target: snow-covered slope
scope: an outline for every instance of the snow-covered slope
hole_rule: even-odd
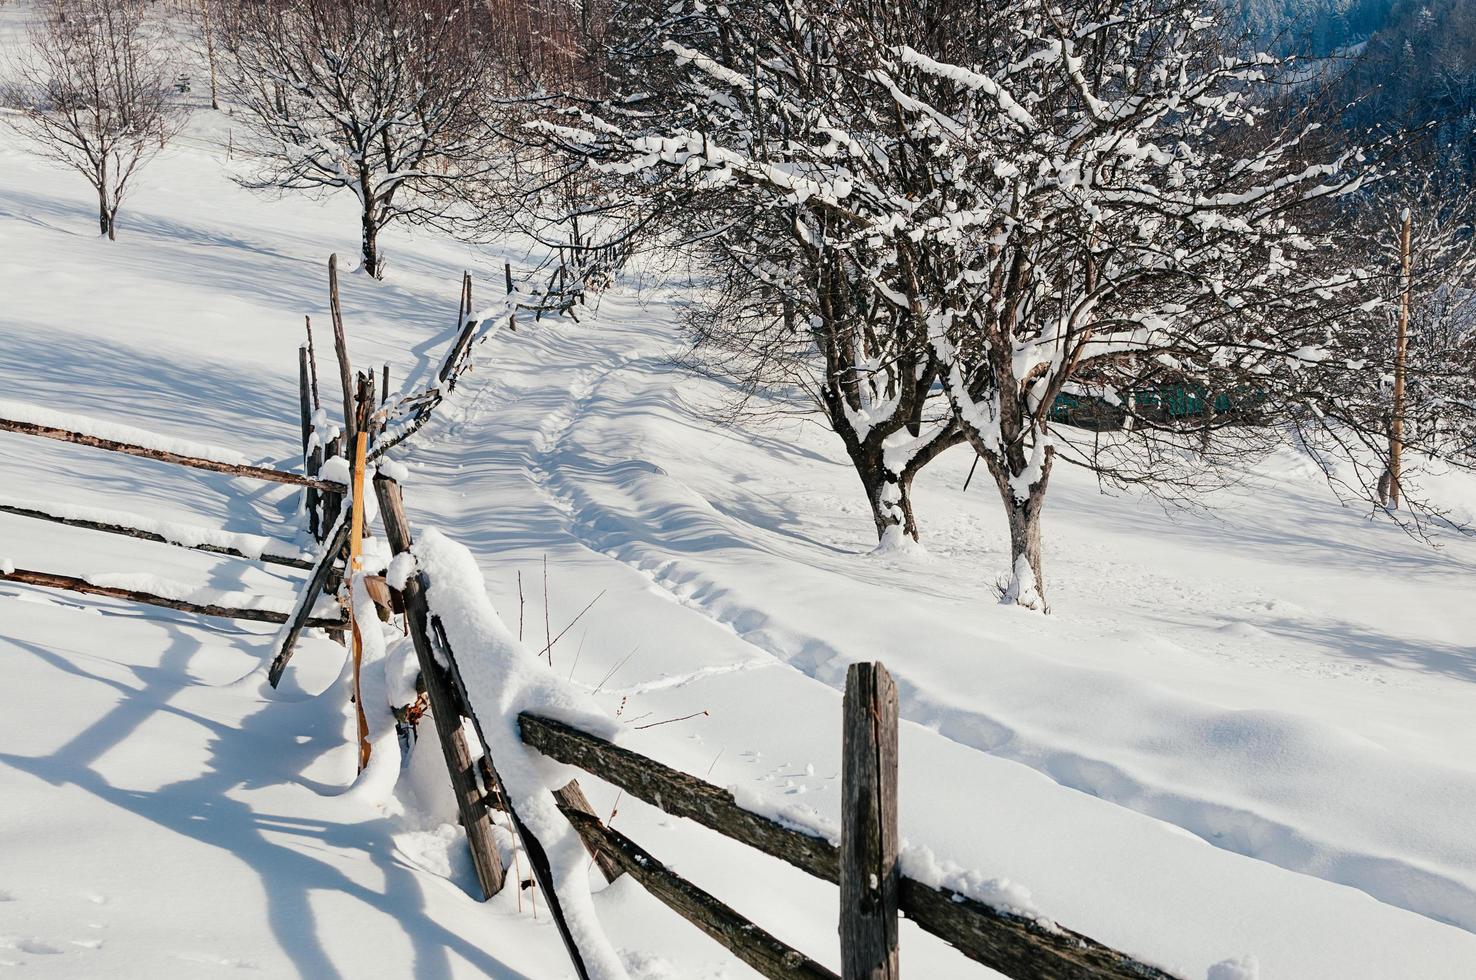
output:
[[[553,665],[625,722],[628,745],[736,790],[754,805],[824,824],[838,813],[839,691],[849,661],[882,658],[902,689],[902,831],[914,851],[1026,890],[1041,913],[1195,979],[1224,958],[1256,956],[1263,978],[1471,977],[1476,967],[1476,664],[1470,596],[1476,545],[1453,537],[1438,552],[1331,500],[1311,467],[1291,455],[1270,461],[1208,513],[1166,514],[1150,501],[1101,495],[1080,473],[1060,474],[1045,516],[1052,616],[998,607],[990,597],[1009,550],[997,504],[983,483],[961,492],[967,458],[946,458],[923,475],[918,496],[928,554],[871,556],[869,514],[833,440],[803,422],[719,428],[707,421],[725,391],[674,366],[677,290],[620,288],[580,325],[548,322],[494,335],[441,418],[406,452],[410,517],[472,547],[502,618],[542,647],[544,559],[552,633],[605,593],[553,650]],[[556,935],[512,889],[482,908],[447,805],[434,744],[415,753],[392,798],[352,793],[353,753],[341,684],[342,648],[315,636],[297,652],[284,695],[269,696],[247,675],[269,657],[270,631],[0,583],[0,660],[11,696],[0,764],[0,960],[53,976],[199,976],[216,967],[255,967],[268,975],[564,976]],[[356,223],[345,202],[264,201],[231,186],[211,145],[230,121],[202,116],[186,140],[147,171],[114,245],[94,239],[83,185],[34,162],[0,136],[0,396],[291,463],[297,444],[295,369],[304,313],[326,325],[325,257],[353,255]],[[301,531],[293,492],[0,433],[5,495],[294,539]],[[345,276],[345,317],[358,363],[390,362],[393,386],[424,383],[452,335],[460,270],[471,267],[487,300],[504,256],[391,231],[388,282]],[[835,890],[584,779],[597,809],[654,853],[823,963],[835,961]],[[201,587],[288,599],[301,573],[0,515],[0,559],[67,574],[148,572]],[[626,881],[595,896],[604,927],[638,977],[750,976],[749,972]],[[988,973],[910,927],[902,956],[913,976],[978,977]],[[1452,507],[1471,509],[1476,483],[1451,476],[1441,488]]]

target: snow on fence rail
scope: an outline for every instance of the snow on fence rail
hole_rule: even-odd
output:
[[[339,492],[345,489],[343,484],[247,462],[245,457],[228,450],[151,433],[144,430],[79,416],[55,412],[15,402],[0,400],[0,430],[41,437],[185,466],[243,477]]]
[[[739,805],[732,793],[568,724],[527,712],[519,717],[524,741],[554,760],[576,766],[670,814],[686,818],[842,888],[842,942],[846,944],[847,926],[882,943],[866,950],[889,949],[889,971],[846,970],[843,976],[896,977],[896,914],[900,912],[965,955],[1011,978],[1171,978],[1167,973],[1056,924],[995,907],[975,897],[901,873],[895,850],[895,690],[880,664],[854,664],[846,681],[843,780],[882,787],[879,796],[892,802],[883,833],[874,826],[879,814],[846,789],[840,846],[818,834],[793,827]],[[803,957],[661,865],[635,843],[588,814],[565,811],[589,847],[612,854],[618,864],[662,900],[767,977],[831,976]],[[857,729],[876,729],[894,765],[889,772],[874,764],[877,756],[854,736]],[[879,838],[892,841],[879,876],[853,842]],[[884,906],[889,926],[862,911]]]
[[[162,521],[144,516],[100,508],[0,497],[0,512],[76,527],[177,546],[209,553],[304,569],[313,568],[313,556],[294,544],[260,535],[241,532],[230,532],[203,526],[171,521]]]
[[[216,595],[144,574],[110,581],[4,566],[2,578],[24,584],[129,600],[199,614],[282,624],[269,676],[275,687],[303,628],[318,627],[340,630],[349,622],[345,614],[334,618],[319,614],[319,596],[334,593],[341,579],[347,531],[338,518],[354,475],[344,459],[349,449],[346,434],[330,431],[319,395],[310,321],[307,342],[298,356],[304,474],[254,462],[233,450],[120,423],[0,398],[0,430],[235,476],[304,487],[311,534],[323,547],[315,557],[290,544],[262,535],[221,530],[97,508],[0,498],[1,513],[233,557],[298,568],[311,572],[295,604],[286,605],[243,593]],[[345,429],[365,431],[378,437],[369,458],[372,462],[419,429],[470,366],[472,350],[487,324],[515,315],[521,299],[513,289],[509,266],[507,300],[495,309],[472,314],[470,274],[464,275],[455,338],[431,388],[399,399],[394,405],[374,404],[374,374],[361,375],[355,389],[341,316],[335,255],[329,262],[330,303],[333,312],[335,349],[344,389]],[[384,365],[382,398],[388,394],[388,364]]]

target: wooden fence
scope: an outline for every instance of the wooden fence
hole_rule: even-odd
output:
[[[900,976],[899,917],[904,915],[969,958],[1017,980],[1171,980],[1168,974],[1067,928],[998,909],[957,891],[903,874],[899,856],[897,812],[898,718],[896,687],[881,663],[857,663],[849,671],[841,715],[843,754],[840,844],[741,806],[728,791],[561,721],[526,713],[518,717],[523,743],[552,759],[575,766],[672,815],[684,818],[840,887],[840,976],[848,980],[895,980]],[[342,634],[352,618],[314,618],[313,607],[353,572],[349,494],[362,507],[368,465],[421,427],[470,366],[473,344],[484,321],[472,315],[470,276],[464,277],[456,334],[431,387],[388,403],[388,366],[378,387],[374,371],[355,373],[349,360],[338,296],[336,262],[330,261],[330,303],[345,424],[337,435],[319,430],[324,415],[310,325],[298,362],[304,473],[221,462],[17,419],[0,419],[0,429],[306,489],[310,529],[320,545],[313,561],[284,548],[248,550],[210,542],[209,535],[168,533],[118,519],[98,520],[29,505],[0,503],[1,512],[242,558],[255,558],[310,571],[291,613],[213,606],[24,569],[0,570],[0,579],[156,604],[202,614],[283,623],[268,675],[276,687],[303,628],[320,627]],[[494,811],[501,811],[518,838],[578,977],[589,977],[581,951],[565,919],[544,847],[520,818],[504,787],[462,678],[457,653],[427,603],[425,573],[416,571],[392,597],[414,646],[430,713],[484,899],[497,894],[507,882],[492,830]],[[556,801],[608,881],[627,873],[647,891],[767,978],[834,978],[838,975],[676,873],[593,813],[576,780],[554,792]],[[384,533],[394,555],[410,551],[412,539],[399,485],[382,467],[372,476]],[[322,476],[326,458],[347,457],[357,447],[348,485]],[[517,308],[508,271],[508,311],[510,327]],[[481,745],[475,763],[465,720]]]

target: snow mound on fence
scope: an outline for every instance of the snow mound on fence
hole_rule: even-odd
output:
[[[590,971],[597,980],[627,980],[626,970],[598,921],[590,896],[587,853],[550,794],[576,774],[571,768],[555,763],[523,744],[517,718],[522,711],[534,712],[609,739],[619,727],[587,694],[560,677],[516,640],[498,615],[486,593],[483,577],[470,551],[432,528],[413,547],[413,553],[426,582],[426,598],[433,615],[440,619],[500,778],[519,816],[547,851],[557,892],[569,926]]]

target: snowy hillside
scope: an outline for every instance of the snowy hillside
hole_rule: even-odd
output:
[[[417,531],[436,527],[473,550],[501,619],[544,646],[544,570],[552,634],[597,600],[551,652],[552,666],[620,720],[626,745],[804,822],[833,823],[839,811],[840,693],[848,663],[882,659],[901,688],[901,829],[915,862],[927,851],[1019,905],[1188,978],[1468,978],[1476,969],[1476,607],[1476,541],[1442,536],[1436,549],[1333,499],[1314,466],[1288,453],[1264,463],[1202,511],[1166,512],[1150,500],[1102,494],[1087,475],[1059,470],[1045,543],[1052,616],[997,605],[992,585],[1009,567],[1009,541],[991,488],[962,489],[970,458],[961,448],[923,473],[917,495],[926,553],[872,554],[872,519],[834,437],[800,420],[718,427],[707,421],[727,391],[679,367],[681,283],[621,283],[579,322],[550,320],[492,334],[441,416],[394,456],[410,470],[404,499]],[[281,693],[260,685],[274,630],[0,582],[0,662],[10,695],[0,761],[0,964],[47,977],[199,977],[238,967],[269,976],[565,977],[568,968],[540,897],[510,889],[481,906],[433,740],[420,740],[394,786],[355,785],[351,718],[339,679],[345,649],[314,633],[297,653]],[[98,238],[83,184],[30,158],[0,130],[0,397],[130,424],[294,467],[298,451],[296,361],[304,314],[326,325],[325,259],[357,251],[352,202],[252,197],[221,171],[229,119],[207,113],[145,173],[113,244]],[[306,539],[296,491],[0,433],[1,498],[101,508],[297,541]],[[453,335],[460,273],[472,269],[478,302],[496,300],[503,260],[530,267],[521,245],[486,251],[398,229],[386,236],[388,280],[345,275],[344,316],[356,360],[390,365],[391,387],[411,392],[428,382]],[[834,967],[836,890],[582,776],[596,811],[689,877],[820,961]],[[291,599],[302,573],[0,515],[0,559],[68,575],[149,572],[197,587]],[[748,970],[625,878],[593,896],[601,924],[634,978],[748,977]],[[992,975],[905,922],[901,955],[911,977]],[[1448,508],[1476,516],[1476,481],[1451,475],[1436,484]]]

